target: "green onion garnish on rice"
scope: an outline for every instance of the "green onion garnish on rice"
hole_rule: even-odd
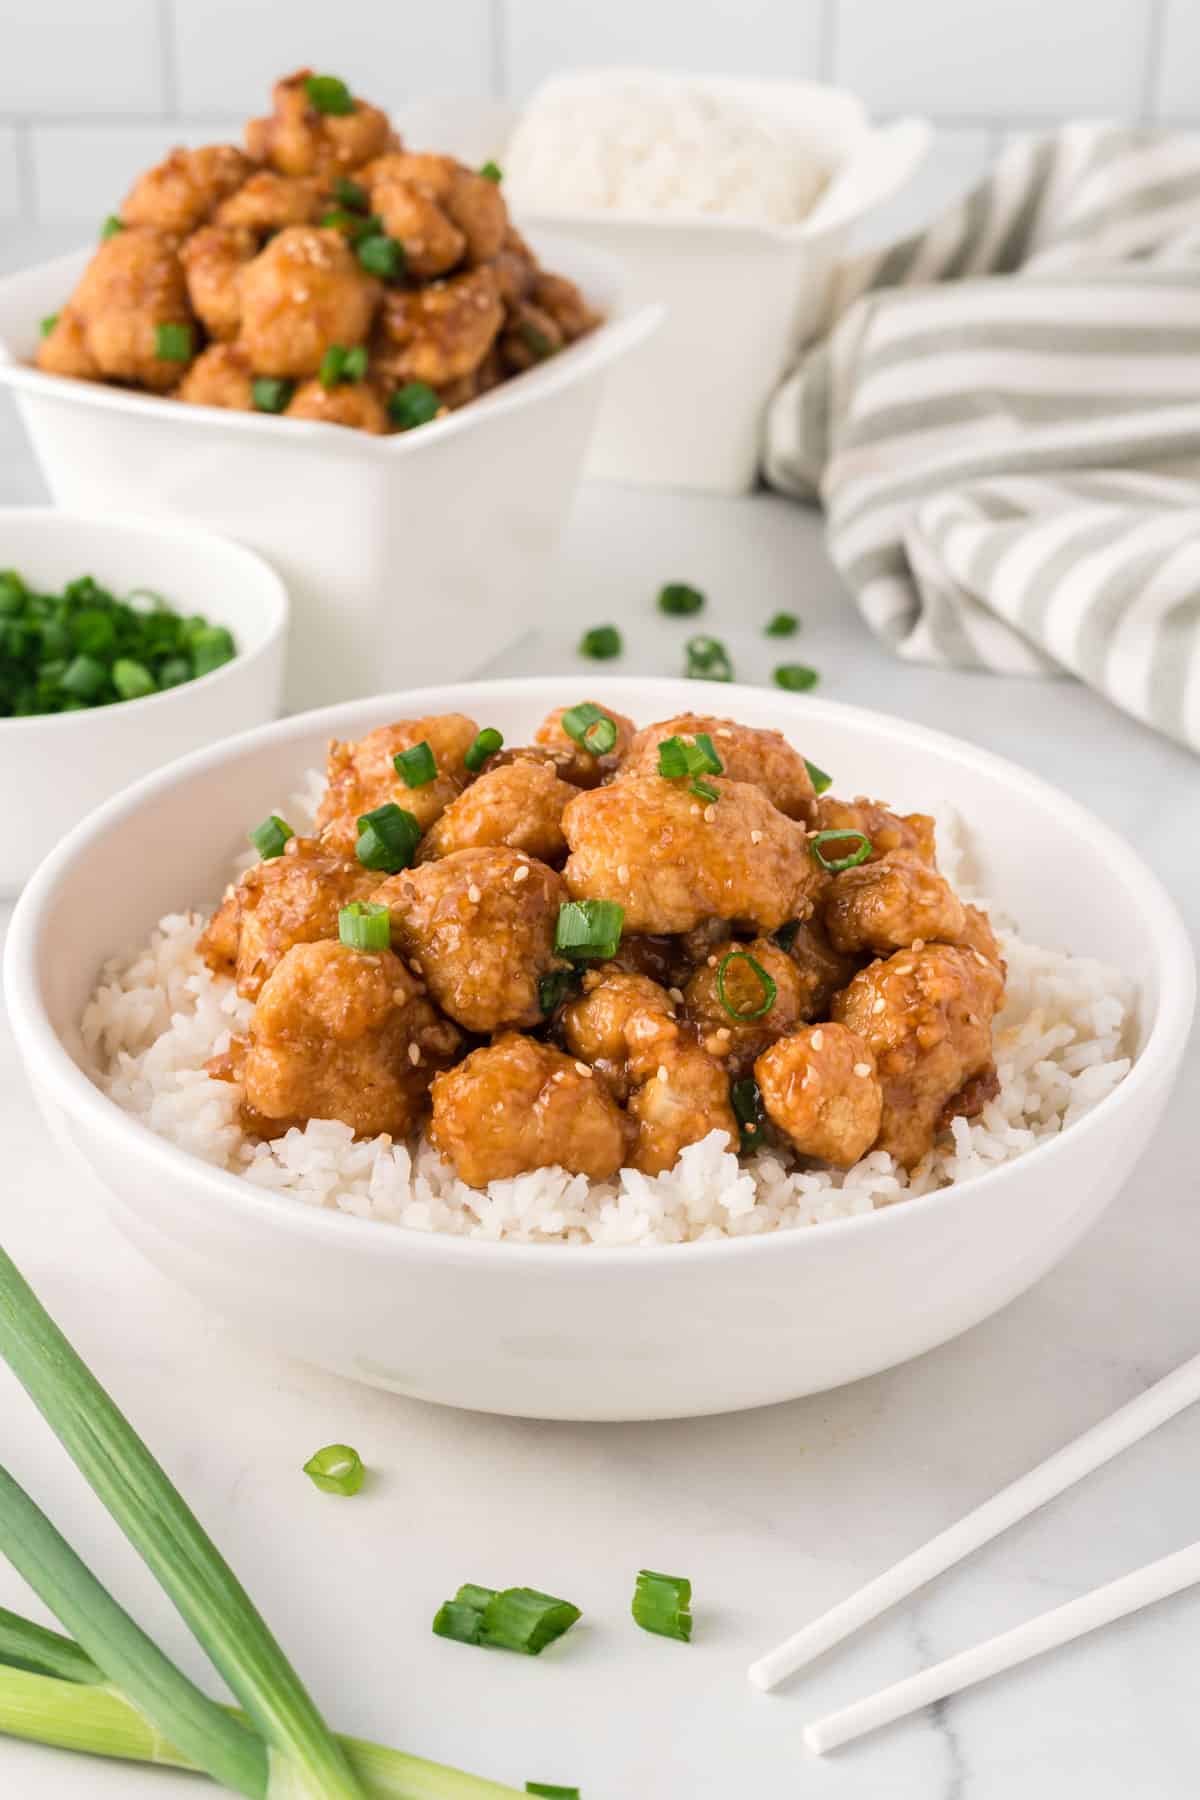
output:
[[[376,953],[390,948],[390,912],[386,906],[369,902],[353,901],[340,909],[338,915],[338,931],[340,943],[347,947],[363,952]],[[311,1475],[313,1470],[306,1465],[308,1471]]]
[[[332,1444],[319,1449],[303,1466],[303,1470],[320,1491],[341,1496],[353,1496],[361,1490],[365,1475],[365,1469],[360,1456],[353,1447],[343,1444]],[[385,907],[377,910],[387,913]]]
[[[726,954],[719,964],[717,975],[717,994],[723,1008],[730,1018],[738,1022],[751,1021],[765,1016],[773,1007],[777,994],[777,984],[756,958],[744,951],[734,951]],[[755,983],[755,991],[740,996],[730,991],[731,969],[737,975],[740,965],[745,965]]]
[[[832,829],[818,832],[808,838],[808,847],[811,855],[821,868],[833,875],[857,866],[867,861],[873,851],[872,842],[863,831],[852,829]],[[824,853],[824,845],[850,841],[857,847],[840,858],[828,859]]]
[[[563,731],[592,756],[607,754],[615,747],[618,734],[615,722],[603,709],[591,702],[584,702],[567,709],[562,713],[560,721]]]
[[[819,796],[824,793],[832,786],[833,778],[808,759],[804,758],[805,766],[812,784],[815,794]]]
[[[668,779],[709,774],[720,774],[724,772],[724,766],[709,734],[699,733],[691,740],[677,735],[659,743],[658,773]]]
[[[631,1613],[638,1625],[646,1631],[686,1642],[690,1641],[692,1629],[691,1602],[692,1590],[690,1580],[643,1569],[638,1573]]]
[[[295,835],[289,824],[276,814],[272,814],[248,833],[249,842],[257,849],[262,860],[270,860],[282,854],[288,840]]]
[[[616,902],[601,899],[565,902],[560,906],[555,935],[555,953],[573,959],[609,959],[615,955],[620,943],[624,914],[624,907]]]
[[[507,1650],[531,1656],[538,1655],[551,1643],[564,1634],[581,1616],[579,1608],[568,1602],[527,1587],[497,1591],[466,1583],[436,1614],[432,1626],[433,1634],[466,1643]]]
[[[488,759],[501,749],[504,741],[502,733],[494,728],[484,728],[477,735],[465,754],[464,761],[466,768],[476,774]]]
[[[357,860],[366,868],[387,873],[395,873],[410,866],[421,835],[420,826],[412,814],[392,803],[387,803],[358,818]]]
[[[437,778],[437,767],[433,752],[428,740],[394,754],[393,764],[397,773],[409,788],[417,788],[428,784]]]

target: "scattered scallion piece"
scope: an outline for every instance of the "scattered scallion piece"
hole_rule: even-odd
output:
[[[548,1017],[575,989],[578,979],[577,971],[558,971],[540,977],[538,990],[540,1007],[544,1016]]]
[[[659,610],[665,614],[673,616],[684,616],[693,615],[702,610],[705,604],[705,597],[702,592],[686,583],[676,582],[664,585],[658,594],[657,603]]]
[[[697,733],[692,741],[680,736],[674,736],[659,743],[659,773],[670,780],[688,775],[720,774],[724,772],[724,765],[708,733]]]
[[[607,960],[615,955],[620,943],[625,908],[617,902],[599,899],[566,902],[560,905],[555,935],[554,952],[572,959],[590,959]]]
[[[334,184],[334,196],[342,206],[354,211],[366,213],[369,206],[369,197],[367,191],[361,184],[347,177],[339,177]]]
[[[526,1781],[525,1791],[528,1796],[540,1796],[544,1800],[581,1800],[581,1790],[576,1787],[570,1787]]]
[[[121,700],[143,698],[157,691],[157,684],[153,676],[143,663],[131,658],[118,658],[112,665],[111,680]]]
[[[428,742],[424,740],[418,744],[396,753],[393,758],[393,764],[397,773],[409,788],[422,787],[437,778],[437,766],[432,749]]]
[[[579,654],[593,659],[602,660],[614,658],[621,654],[623,646],[621,634],[615,626],[601,626],[589,629],[582,636],[579,646]]]
[[[295,390],[295,383],[283,378],[259,377],[252,382],[252,401],[255,409],[270,414],[278,414],[284,412],[291,401]]]
[[[468,1583],[438,1610],[431,1627],[435,1634],[461,1642],[509,1650],[528,1655],[539,1655],[549,1644],[564,1634],[581,1616],[579,1609],[568,1602],[527,1587],[496,1591]]]
[[[42,339],[50,336],[58,324],[60,315],[55,312],[41,319],[39,329]]]
[[[369,902],[353,901],[340,909],[338,915],[338,928],[339,940],[342,945],[361,952],[376,953],[390,948],[390,913],[386,906]]]
[[[746,951],[731,951],[721,960],[717,973],[717,992],[719,1001],[729,1017],[740,1023],[764,1017],[773,1008],[777,994],[777,984],[756,958]],[[749,1004],[739,1004],[737,995],[729,992],[730,971],[743,963],[756,982],[756,993],[744,995]]]
[[[335,208],[321,217],[319,223],[322,228],[339,230],[354,246],[367,237],[385,236],[382,220],[377,215],[360,213],[342,208]]]
[[[357,860],[366,868],[387,873],[395,873],[410,866],[421,835],[420,826],[412,814],[393,803],[387,803],[358,818]]]
[[[615,747],[618,735],[615,721],[603,709],[591,702],[583,702],[565,710],[561,716],[560,723],[565,733],[592,756],[599,756],[607,753]]]
[[[441,409],[441,401],[433,388],[422,382],[411,382],[403,386],[391,395],[388,404],[388,412],[391,422],[404,432],[432,421]]]
[[[383,233],[374,233],[360,239],[356,247],[356,253],[361,266],[369,272],[388,280],[396,279],[404,273],[406,262],[404,247],[400,241]]]
[[[324,1492],[348,1497],[358,1493],[362,1487],[365,1475],[365,1469],[359,1454],[353,1447],[342,1444],[332,1444],[319,1449],[302,1467],[317,1488]]]
[[[719,801],[720,796],[719,791],[708,782],[697,779],[692,781],[689,786],[689,790],[693,796],[708,805],[712,805]]]
[[[761,1135],[762,1105],[761,1094],[757,1083],[752,1076],[732,1082],[730,1089],[730,1104],[740,1128],[741,1148],[744,1152],[753,1149]]]
[[[101,241],[107,241],[125,229],[124,223],[116,214],[110,214],[103,222],[100,233]]]
[[[217,626],[207,626],[191,634],[190,644],[196,677],[209,673],[231,660],[235,653],[234,641],[226,628]]]
[[[271,860],[283,853],[286,844],[295,834],[289,824],[278,815],[272,814],[248,833],[249,840],[258,851],[262,861]]]
[[[532,354],[539,360],[546,360],[555,353],[558,347],[547,334],[542,331],[530,321],[524,320],[518,326],[518,334]]]
[[[873,845],[868,836],[859,830],[849,829],[831,829],[818,832],[808,839],[808,847],[811,855],[823,869],[832,874],[839,873],[864,863],[872,855]],[[823,846],[831,843],[853,841],[857,848],[839,859],[826,859]]]
[[[772,637],[787,637],[793,635],[798,631],[800,623],[797,615],[789,612],[781,611],[774,614],[765,627],[765,634]]]
[[[800,929],[801,922],[798,918],[787,921],[771,934],[771,941],[786,953],[791,953],[795,940]]]
[[[733,681],[734,673],[732,663],[725,645],[718,639],[704,634],[690,638],[685,645],[686,666],[685,671],[687,678],[727,682]]]
[[[498,184],[503,180],[503,173],[501,167],[494,161],[489,159],[480,168],[478,172],[484,178]]]
[[[819,796],[828,790],[832,785],[833,777],[806,758],[804,758],[805,765],[814,789],[814,793]]]
[[[692,1631],[691,1600],[692,1592],[690,1580],[641,1569],[638,1573],[632,1604],[633,1617],[640,1627],[649,1632],[686,1642],[690,1641]]]
[[[322,114],[330,116],[347,116],[355,112],[355,101],[346,83],[339,78],[328,75],[315,74],[307,77],[304,83],[306,97],[314,109]]]
[[[776,667],[774,671],[774,682],[780,687],[791,692],[809,691],[817,685],[820,679],[818,671],[804,665],[796,664],[784,664]]]
[[[324,389],[331,390],[342,380],[347,351],[344,347],[338,344],[332,344],[324,353],[318,373],[318,380]]]
[[[82,653],[73,658],[61,675],[59,685],[64,692],[84,701],[91,702],[97,699],[106,682],[107,677],[105,667],[92,654]]]
[[[351,383],[361,381],[366,375],[368,367],[368,353],[365,346],[360,345],[354,347],[347,352],[343,363],[342,380]]]
[[[190,323],[168,322],[157,325],[155,335],[156,355],[160,360],[182,363],[191,360],[194,348],[194,333]]]
[[[464,761],[466,768],[474,773],[478,772],[489,758],[503,747],[503,734],[495,728],[484,728],[477,735],[465,754]]]

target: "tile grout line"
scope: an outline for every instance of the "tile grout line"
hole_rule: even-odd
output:
[[[834,82],[837,50],[837,25],[840,0],[823,0],[819,25],[818,58],[819,79],[830,83]]]
[[[175,20],[172,0],[157,0],[160,76],[162,87],[163,112],[166,117],[173,118],[178,117],[179,105],[179,87],[175,40]]]
[[[1150,8],[1139,115],[1142,121],[1152,120],[1157,114],[1157,100],[1162,76],[1166,34],[1166,0],[1150,0]]]
[[[23,223],[32,224],[37,223],[37,185],[31,132],[27,120],[18,120],[14,126],[14,150],[16,166],[19,215]]]
[[[507,31],[507,10],[505,0],[490,0],[489,9],[490,33],[490,74],[493,98],[504,98],[508,96],[510,78]]]

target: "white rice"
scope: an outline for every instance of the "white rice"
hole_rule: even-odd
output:
[[[426,1142],[404,1146],[385,1136],[357,1143],[347,1125],[316,1120],[267,1144],[248,1140],[238,1122],[239,1091],[205,1075],[203,1064],[248,1026],[252,1005],[238,997],[230,978],[213,975],[195,950],[205,917],[198,912],[167,915],[143,947],[107,962],[81,1022],[83,1064],[101,1088],[150,1129],[208,1162],[301,1202],[405,1227],[494,1241],[614,1246],[667,1244],[754,1235],[860,1214],[982,1173],[1066,1129],[1112,1091],[1132,1066],[1124,1047],[1134,999],[1131,982],[1103,963],[1027,944],[991,909],[1009,971],[1005,1005],[995,1021],[995,1053],[1001,1091],[976,1120],[958,1119],[931,1155],[908,1174],[884,1152],[871,1152],[847,1172],[801,1167],[768,1149],[741,1163],[719,1131],[684,1150],[673,1170],[653,1178],[628,1169],[603,1184],[553,1168],[490,1184],[486,1192],[465,1186]],[[967,899],[958,856],[943,830],[941,864]],[[293,817],[312,806],[312,777],[305,795],[293,801]]]
[[[686,78],[643,72],[610,72],[550,81],[534,95],[505,151],[505,189],[516,211],[559,210],[718,215],[783,227],[795,225],[809,213],[828,178],[801,126]]]

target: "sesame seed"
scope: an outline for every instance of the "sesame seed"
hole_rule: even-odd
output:
[[[756,829],[751,831],[750,836],[751,843],[756,845],[762,842],[764,834],[761,830]]]
[[[677,987],[673,987],[668,990],[669,996],[675,1004],[682,1004],[685,997],[683,991]]]
[[[692,804],[689,809],[691,816],[700,816],[701,810],[699,806],[695,804]]]
[[[587,1065],[577,1060],[574,1065],[576,1071],[582,1078],[591,1078],[592,1074],[592,1069]]]
[[[403,989],[397,988],[393,990],[392,997],[394,1003],[399,1006],[403,1006],[408,998]]]
[[[823,1032],[819,1029],[814,1031],[810,1040],[812,1048],[818,1052],[823,1048],[824,1040]]]
[[[973,1013],[968,1013],[967,1018],[968,1022],[971,1026],[976,1027],[980,1025],[980,1020],[977,1015]]]
[[[560,1069],[555,1072],[552,1078],[554,1082],[560,1084],[565,1081],[566,1078],[565,1071]]]
[[[707,965],[710,967],[717,967],[718,959],[715,954],[710,954],[707,959]]]
[[[723,727],[717,729],[714,735],[723,739],[732,739],[734,733],[729,727]]]
[[[669,1075],[666,1065],[660,1064],[657,1070],[657,1078],[660,1082],[665,1083],[669,1080]]]
[[[925,947],[925,940],[922,938],[915,938],[911,945],[911,950],[915,953],[922,951]]]
[[[630,878],[630,871],[627,865],[623,864],[618,866],[617,872],[618,880],[622,885],[627,885]]]
[[[856,1077],[863,1078],[869,1077],[871,1073],[871,1068],[869,1064],[860,1062],[853,1065],[853,1072]]]
[[[468,901],[473,904],[478,904],[481,899],[481,891],[477,885],[471,884],[468,889]]]
[[[732,1033],[730,1027],[719,1027],[716,1033],[718,1040],[725,1042],[731,1039]]]
[[[421,1052],[419,1047],[415,1042],[409,1044],[408,1051],[409,1059],[413,1066],[419,1066],[421,1059]]]
[[[877,1015],[883,1012],[887,1006],[884,998],[880,997],[873,1003],[872,1012]]]
[[[716,806],[710,803],[704,810],[703,816],[706,822],[711,823],[716,820]]]
[[[528,879],[529,873],[529,866],[526,864],[522,864],[514,871],[513,878],[514,884],[519,884]]]
[[[980,951],[976,950],[973,953],[978,963],[985,968],[990,967],[988,960]]]

